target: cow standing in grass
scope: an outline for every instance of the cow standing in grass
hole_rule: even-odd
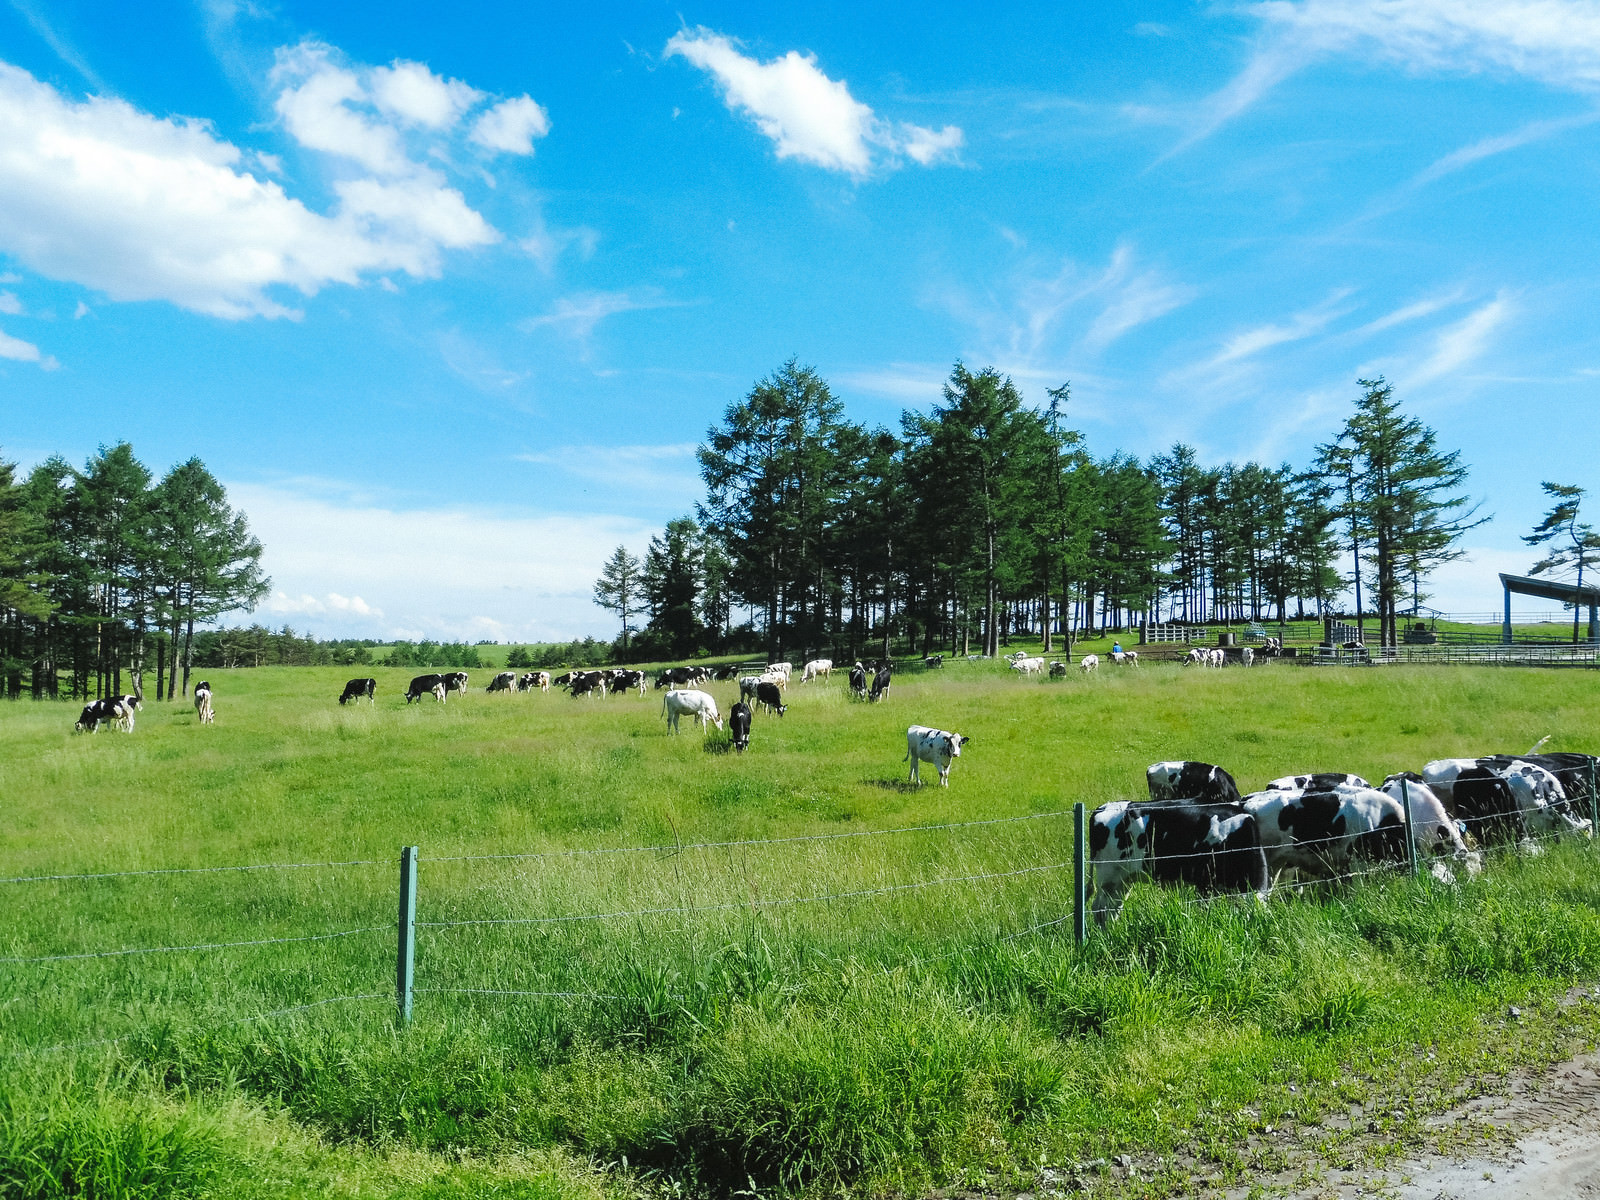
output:
[[[729,726],[731,742],[737,752],[742,754],[749,746],[752,715],[750,707],[741,700],[734,705],[730,713]]]
[[[417,676],[412,679],[405,695],[405,700],[408,705],[414,700],[420,701],[421,696],[432,693],[438,702],[445,703],[447,690],[444,676],[435,673]]]
[[[194,706],[199,723],[207,725],[212,724],[214,720],[214,713],[211,687],[207,681],[202,680],[196,684],[193,695]]]
[[[375,694],[376,680],[372,678],[348,680],[338,700],[341,706],[352,700],[364,697],[375,704]]]
[[[910,761],[909,782],[920,787],[919,764],[925,762],[934,765],[938,771],[940,786],[948,787],[948,778],[951,762],[960,756],[962,749],[971,739],[960,734],[913,724],[907,731],[907,755],[905,761]]]
[[[1142,879],[1194,887],[1202,896],[1253,892],[1263,901],[1270,892],[1270,876],[1255,818],[1237,804],[1185,801],[1139,802],[1117,801],[1098,807],[1091,816],[1088,841],[1094,881],[1093,914],[1101,925],[1119,912],[1124,894],[1133,883]]]
[[[709,720],[720,732],[723,726],[714,698],[707,693],[693,689],[676,689],[665,692],[663,711],[672,733],[678,733],[680,716],[688,714],[703,728]]]

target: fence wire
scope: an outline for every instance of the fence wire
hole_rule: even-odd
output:
[[[32,964],[162,953],[209,951],[276,944],[333,940],[365,933],[394,931],[395,925],[385,925],[364,927],[321,934],[270,938],[220,943],[208,943],[178,946],[145,947],[39,956],[0,957],[0,963],[9,965]]]

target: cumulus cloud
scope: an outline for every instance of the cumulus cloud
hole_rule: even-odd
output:
[[[937,130],[905,122],[892,122],[879,118],[869,106],[853,98],[845,81],[831,79],[818,66],[815,56],[792,51],[765,63],[742,53],[730,38],[702,27],[674,35],[664,48],[667,57],[679,56],[714,77],[730,110],[748,117],[775,146],[778,158],[792,158],[859,177],[880,166],[891,165],[906,157],[925,167],[954,157],[965,141],[961,128],[949,125]]]
[[[441,273],[444,253],[492,245],[501,237],[435,164],[449,161],[451,146],[469,144],[471,110],[487,98],[466,84],[438,76],[422,64],[399,61],[377,69],[349,62],[332,46],[308,42],[281,49],[268,79],[284,131],[304,148],[324,157],[336,203],[318,213],[272,178],[276,159],[225,141],[204,119],[155,117],[113,97],[71,98],[14,66],[0,62],[0,249],[39,274],[87,285],[117,300],[164,300],[188,309],[229,319],[296,315],[280,295],[285,288],[310,296],[328,284],[353,284],[394,271],[425,279]]]
[[[533,140],[546,136],[551,128],[547,111],[530,97],[524,95],[503,101],[484,112],[475,122],[471,134],[472,141],[490,150],[521,155],[534,154]]]
[[[0,359],[39,364],[44,370],[53,370],[59,365],[53,357],[43,355],[37,346],[33,344],[7,334],[0,329]]]

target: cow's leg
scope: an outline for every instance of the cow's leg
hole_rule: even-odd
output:
[[[941,787],[948,787],[948,777],[949,767],[947,765],[940,768],[939,774],[940,780]]]

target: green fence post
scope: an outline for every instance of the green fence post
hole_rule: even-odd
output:
[[[1085,944],[1087,938],[1086,907],[1086,864],[1085,805],[1078,801],[1073,808],[1074,822],[1073,878],[1074,927],[1075,942],[1079,945]]]
[[[1600,796],[1596,790],[1596,761],[1594,756],[1589,756],[1589,797],[1591,812],[1591,831],[1593,839],[1600,839]]]
[[[397,988],[397,1021],[403,1027],[412,1017],[415,956],[415,930],[416,914],[418,846],[402,847],[400,859],[400,885],[398,915],[398,939],[396,976]]]
[[[1401,778],[1401,800],[1406,840],[1407,860],[1411,873],[1415,875],[1419,869],[1414,833],[1412,805],[1410,798],[1408,780]]]

